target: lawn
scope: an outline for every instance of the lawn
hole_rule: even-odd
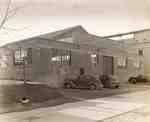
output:
[[[52,88],[46,85],[36,84],[14,84],[12,85],[1,85],[0,88],[0,113],[12,112],[19,111],[30,110],[34,108],[45,107],[49,106],[53,106],[62,104],[70,102],[74,101],[73,100],[65,97],[60,93],[58,89]],[[31,101],[27,104],[22,104],[20,101],[23,97],[27,98]]]

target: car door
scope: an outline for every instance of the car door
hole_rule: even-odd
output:
[[[82,86],[87,88],[88,86],[89,88],[89,84],[91,81],[91,79],[89,75],[84,75],[82,79]]]
[[[78,87],[79,86],[80,78],[78,75],[74,80],[74,84]]]
[[[86,82],[85,84],[86,81],[86,77],[85,79],[86,76],[84,75],[80,75],[77,82],[78,82],[78,87],[81,87],[82,88],[86,86]]]

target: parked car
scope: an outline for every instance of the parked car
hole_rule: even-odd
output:
[[[105,89],[106,88],[119,88],[120,84],[120,83],[116,76],[110,75],[102,75],[101,74],[100,79]]]
[[[65,78],[65,80],[64,87],[67,88],[90,88],[88,89],[93,90],[98,89],[102,87],[102,85],[99,79],[96,79],[96,77],[89,75],[78,75],[80,76],[76,76],[75,78]]]
[[[148,82],[149,80],[146,76],[142,75],[136,75],[138,76],[133,76],[128,79],[128,82],[134,84],[136,84],[138,82]]]

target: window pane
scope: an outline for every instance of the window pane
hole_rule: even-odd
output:
[[[69,64],[70,59],[70,55],[68,50],[52,49],[51,52],[52,50],[52,54],[51,61],[55,63],[62,64]]]
[[[118,57],[117,62],[118,67],[122,67],[122,68],[126,67],[127,63],[127,58],[124,56],[120,56],[122,57]]]
[[[17,64],[23,64],[24,63],[24,59],[26,59],[28,63],[28,64],[32,63],[32,49],[23,49],[21,48],[17,50],[14,52],[14,63]]]

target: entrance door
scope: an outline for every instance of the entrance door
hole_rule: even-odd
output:
[[[103,56],[103,74],[106,75],[113,75],[114,70],[113,67],[113,57],[109,56]]]

